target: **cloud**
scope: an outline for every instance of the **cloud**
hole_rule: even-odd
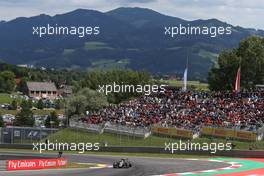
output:
[[[164,14],[168,14],[170,15],[179,17],[190,20],[201,19],[205,19],[216,18],[234,25],[239,25],[245,27],[249,27],[261,29],[264,29],[264,20],[262,20],[264,13],[264,1],[260,0],[239,0],[241,1],[233,0],[187,0],[189,1],[183,0],[158,0],[157,2],[148,4],[142,6],[151,8],[160,12]]]
[[[133,3],[144,3],[155,2],[158,0],[120,0],[120,2]]]
[[[164,14],[178,17],[190,20],[215,18],[235,25],[239,25],[245,27],[264,28],[264,22],[263,18],[264,14],[264,0],[200,0],[128,0],[55,0],[6,0],[0,0],[0,20],[8,20],[20,16],[32,16],[44,13],[52,15],[67,12],[79,8],[83,8],[106,11],[122,6],[131,7],[139,6],[138,7],[150,8]]]

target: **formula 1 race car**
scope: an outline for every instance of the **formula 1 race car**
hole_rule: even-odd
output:
[[[132,165],[130,161],[126,158],[122,158],[122,159],[113,163],[113,168],[128,168],[132,167]]]

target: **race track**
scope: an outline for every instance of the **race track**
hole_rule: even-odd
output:
[[[146,176],[159,175],[171,173],[181,173],[186,172],[206,170],[222,168],[231,166],[229,164],[220,162],[197,160],[173,159],[152,158],[136,157],[129,157],[133,165],[133,167],[129,169],[114,169],[110,167],[114,161],[120,159],[120,157],[108,156],[67,154],[63,156],[72,162],[87,163],[94,163],[105,164],[106,167],[101,168],[85,169],[61,169],[47,170],[25,171],[4,171],[0,172],[0,176],[74,176],[136,176]],[[18,154],[11,154],[15,157],[22,158],[27,158],[31,156],[34,158],[41,157],[56,157],[56,155],[40,155]],[[9,156],[6,152],[1,158],[2,160],[4,156]]]

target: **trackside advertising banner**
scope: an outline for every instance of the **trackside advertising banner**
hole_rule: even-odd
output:
[[[226,138],[227,137],[237,139],[251,141],[256,141],[257,137],[257,134],[254,133],[249,131],[241,131],[230,129],[219,128],[203,127],[201,131],[202,135],[213,136]]]
[[[7,160],[7,169],[8,171],[17,170],[30,170],[41,169],[45,169],[58,168],[66,165],[67,164],[67,160],[63,158],[59,158],[57,159],[39,159],[21,160]]]
[[[152,127],[152,132],[156,134],[159,134],[169,136],[181,137],[188,138],[193,138],[193,134],[191,130],[180,129],[174,128],[170,128],[156,127]]]

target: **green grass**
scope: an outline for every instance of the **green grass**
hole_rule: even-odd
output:
[[[15,96],[17,97],[15,98],[19,104],[20,103],[21,103],[22,100],[21,95],[20,95],[16,93],[9,94],[7,93],[0,93],[0,104],[6,104],[4,103],[11,104],[13,100],[11,97],[12,96],[10,95]]]
[[[0,104],[9,103],[13,102],[12,101],[11,96],[10,98],[10,94],[2,93],[0,93]]]
[[[153,135],[145,139],[119,135],[113,134],[103,133],[105,134],[99,134],[89,133],[83,130],[79,129],[64,129],[54,134],[50,136],[49,135],[49,140],[55,142],[68,142],[66,143],[75,142],[77,143],[82,142],[89,142],[94,143],[98,142],[102,145],[107,144],[107,146],[142,146],[161,147],[165,147],[165,142],[169,143],[170,142],[179,142],[180,140],[180,139],[162,137],[154,136]],[[236,149],[243,149],[248,150],[250,146],[255,145],[256,145],[256,149],[261,150],[259,149],[264,150],[264,141],[256,142],[228,141],[232,142],[236,145]],[[213,139],[206,138],[202,137],[204,138],[200,138],[194,139],[190,142],[199,143],[226,143],[227,141],[223,139],[211,138]],[[183,141],[187,142],[186,138],[181,140]]]
[[[198,81],[188,81],[187,84],[188,87],[191,88],[193,87],[195,90],[199,90],[199,91],[203,90],[205,91],[209,90],[208,88],[208,84],[206,83],[202,83]],[[181,87],[183,86],[183,81],[177,80],[165,80],[161,81],[161,82],[166,84],[170,86]]]
[[[11,94],[4,93],[0,93],[0,104],[6,104],[4,103],[11,104],[13,100],[10,96],[11,96]],[[49,113],[53,111],[53,110],[33,110],[33,114],[40,115],[46,115],[51,114]],[[16,115],[18,111],[16,110],[12,110],[0,109],[0,114],[9,114]],[[60,110],[55,110],[57,113],[58,114],[63,114],[64,112],[64,110],[62,109]],[[22,101],[18,94],[12,94],[12,95],[16,95],[19,97],[17,98],[16,98],[19,104],[20,102],[21,104],[21,100]]]
[[[127,136],[123,136],[112,134],[107,134],[107,133],[99,135],[100,134],[89,133],[83,130],[77,129],[64,129],[54,134],[49,137],[49,140],[53,141],[64,142],[77,142],[75,143],[82,142],[91,142],[96,143],[94,142],[99,142],[102,144],[106,144],[109,146],[121,146],[119,145],[126,146],[160,146],[161,143],[164,142],[164,138],[161,138],[153,136],[148,138],[144,140],[139,138],[135,138]]]

